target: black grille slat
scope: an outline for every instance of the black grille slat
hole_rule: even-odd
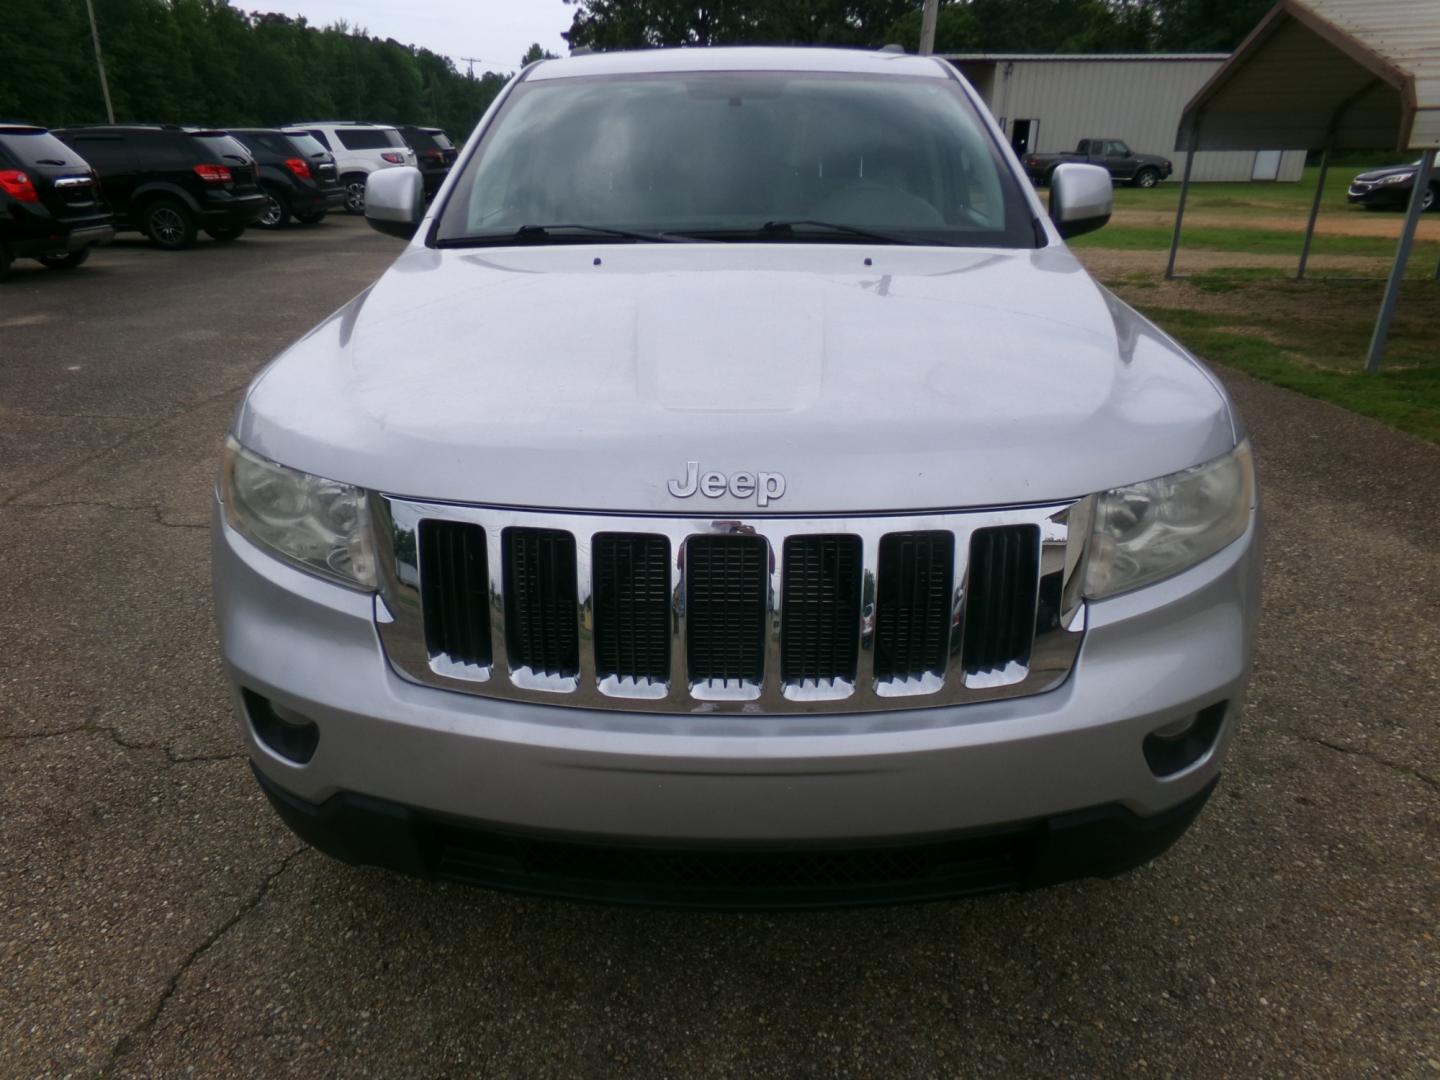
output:
[[[886,534],[881,540],[879,553],[875,634],[875,676],[877,680],[915,679],[928,674],[943,675],[950,636],[954,558],[954,536],[948,530]]]
[[[785,541],[781,644],[781,679],[788,684],[855,679],[858,650],[861,574],[861,541],[858,536],[842,535],[792,536]]]
[[[664,536],[604,533],[595,535],[592,548],[594,635],[597,676],[668,682],[670,662],[670,610],[669,543]]]
[[[578,675],[578,626],[575,540],[568,531],[509,527],[502,534],[505,583],[506,642],[509,666],[513,670],[523,667],[540,674],[565,677]]]
[[[685,586],[688,674],[692,683],[760,682],[764,666],[764,627],[767,602],[768,544],[763,538],[741,535],[691,537],[686,544]]]
[[[1035,632],[1039,578],[1040,537],[1038,528],[1032,525],[985,528],[972,533],[969,564],[970,592],[966,602],[962,665],[969,675],[1003,669],[1008,663],[1028,663]]]
[[[480,526],[465,523],[426,519],[419,524],[419,553],[421,573],[421,602],[428,653],[432,656],[444,656],[456,663],[489,666],[492,660],[489,608],[489,586],[485,534]]]

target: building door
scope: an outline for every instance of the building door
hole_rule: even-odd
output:
[[[1252,180],[1261,181],[1273,181],[1278,180],[1281,161],[1281,151],[1277,150],[1256,151],[1252,172]]]
[[[1016,119],[1013,124],[1011,145],[1016,154],[1020,156],[1035,149],[1038,144],[1039,119]]]

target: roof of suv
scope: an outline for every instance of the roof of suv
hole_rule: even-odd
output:
[[[105,132],[124,133],[147,132],[162,132],[201,137],[217,137],[227,134],[227,130],[205,127],[185,126],[170,124],[147,124],[131,123],[129,124],[83,124],[71,125],[54,130],[65,132]]]
[[[700,48],[674,48],[597,53],[539,62],[527,71],[526,80],[538,80],[616,74],[725,71],[799,71],[865,74],[888,74],[943,78],[951,76],[948,64],[933,57],[859,49],[788,47],[708,47]]]
[[[314,126],[339,127],[388,128],[395,128],[394,124],[352,120],[302,120],[288,123],[282,127],[299,127]]]

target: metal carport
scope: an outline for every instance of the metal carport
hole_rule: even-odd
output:
[[[1187,105],[1177,133],[1176,150],[1207,150],[1259,150],[1280,147],[1323,151],[1324,157],[1302,249],[1298,277],[1305,272],[1331,150],[1420,150],[1421,163],[1367,358],[1367,371],[1378,370],[1421,209],[1420,199],[1434,167],[1435,149],[1440,148],[1440,0],[1281,0]],[[1166,274],[1173,279],[1190,179],[1187,161]]]

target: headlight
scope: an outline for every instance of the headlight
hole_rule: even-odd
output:
[[[1104,598],[1170,577],[1212,555],[1244,534],[1255,502],[1255,480],[1249,442],[1243,442],[1231,452],[1207,463],[1156,479],[1107,491],[1095,497],[1092,534],[1086,563],[1084,594],[1091,599]]]
[[[304,569],[367,590],[375,587],[375,565],[365,495],[362,489],[307,474],[258,457],[240,445],[232,436],[226,439],[222,472],[222,494],[227,523],[250,540]]]
[[[1412,183],[1414,179],[1414,174],[1404,173],[1400,174],[1395,174],[1384,178],[1379,182],[1384,185],[1395,185],[1408,183]]]

